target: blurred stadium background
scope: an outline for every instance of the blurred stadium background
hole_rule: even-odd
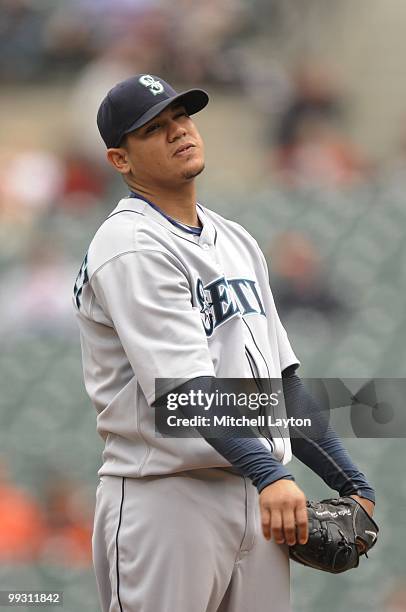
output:
[[[104,150],[96,129],[95,112],[102,97],[114,83],[136,72],[159,74],[180,86],[205,86],[213,99],[207,110],[196,118],[207,145],[207,169],[200,181],[200,202],[243,224],[256,237],[268,257],[272,287],[284,323],[302,363],[301,375],[317,377],[405,377],[406,271],[406,82],[404,75],[406,4],[400,0],[340,0],[206,0],[200,3],[187,0],[0,0],[0,366],[0,589],[63,589],[65,612],[98,611],[96,588],[91,566],[90,539],[95,490],[102,447],[95,430],[95,414],[83,389],[79,341],[70,303],[73,282],[93,233],[126,190],[104,162]],[[294,612],[339,612],[350,609],[360,612],[398,612],[406,610],[404,543],[406,495],[404,439],[346,439],[346,446],[377,488],[377,520],[382,526],[380,544],[358,571],[341,576],[322,575],[297,566],[291,568]],[[293,471],[310,498],[330,493],[306,468],[293,461]]]

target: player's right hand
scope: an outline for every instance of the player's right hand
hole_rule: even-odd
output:
[[[294,481],[286,479],[281,479],[264,488],[259,495],[259,499],[262,529],[264,537],[269,540],[273,537],[276,543],[281,544],[286,543],[291,546],[296,543],[305,544],[308,538],[308,522],[306,504],[306,498],[302,490],[298,487]]]

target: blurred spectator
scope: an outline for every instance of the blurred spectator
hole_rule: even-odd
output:
[[[101,52],[114,41],[131,33],[135,34],[143,31],[147,34],[149,29],[153,29],[153,16],[160,14],[160,2],[156,0],[117,0],[113,3],[109,0],[73,0],[72,2],[60,4],[51,14],[46,27],[46,36],[50,53],[57,59],[62,60],[71,53],[72,49],[80,51],[82,56],[82,62],[90,56]]]
[[[64,180],[61,197],[58,201],[58,207],[72,213],[84,213],[95,206],[100,206],[100,200],[104,195],[106,191],[108,183],[107,164],[101,164],[91,158],[86,157],[83,153],[73,150],[66,152],[63,157],[64,169]]]
[[[239,37],[243,37],[252,32],[252,18],[255,9],[246,7],[242,0],[208,0],[204,3],[197,3],[192,0],[117,0],[113,3],[107,0],[73,0],[68,3],[45,3],[38,8],[35,0],[0,0],[0,77],[14,81],[31,79],[35,77],[60,79],[76,73],[90,63],[98,64],[99,60],[111,54],[111,50],[122,46],[131,47],[136,59],[130,73],[143,72],[165,74],[168,79],[183,83],[201,81],[229,84],[239,82],[239,74],[242,68],[241,58],[236,49]],[[113,83],[123,79],[120,75]]]
[[[1,152],[2,162],[0,166],[0,223],[12,224],[25,223],[30,223],[42,212],[51,208],[62,192],[64,177],[64,169],[63,162],[53,153],[40,149],[35,150],[24,150],[11,153],[5,150]]]
[[[298,128],[303,120],[319,118],[329,121],[340,119],[342,114],[342,101],[338,86],[327,67],[311,62],[299,63],[293,75],[293,86],[292,97],[280,120],[276,133],[276,144],[280,147],[289,147],[296,142]]]
[[[244,32],[248,10],[240,0],[207,0],[203,2],[196,2],[192,0],[175,0],[170,6],[168,13],[169,24],[168,29],[168,56],[170,60],[165,66],[165,70],[170,70],[168,78],[191,83],[211,82],[225,84],[234,84],[239,81],[239,74],[242,67],[235,64],[232,50],[236,43],[236,38]]]
[[[265,54],[257,55],[252,55],[247,52],[241,62],[241,76],[242,80],[241,85],[246,98],[250,103],[250,109],[257,110],[262,114],[273,118],[276,117],[279,123],[280,117],[290,103],[292,96],[293,85],[289,74],[282,62],[273,57],[269,57]],[[275,137],[273,131],[271,136],[265,133],[265,138],[273,144]],[[274,124],[274,118],[270,123]]]
[[[275,140],[275,148],[273,156],[273,164],[276,177],[287,186],[298,187],[320,186],[331,187],[339,187],[349,185],[361,179],[367,170],[367,164],[361,157],[354,146],[344,134],[340,123],[342,119],[342,102],[338,87],[329,70],[315,63],[304,63],[299,66],[294,75],[294,85],[292,98],[279,119]]]
[[[10,152],[5,149],[0,151],[0,258],[21,251],[26,245],[31,233],[35,232],[37,224],[58,209],[64,209],[70,212],[81,213],[100,204],[100,199],[105,193],[108,176],[106,163],[101,164],[75,149],[67,150],[59,155],[42,149],[30,149]]]
[[[347,306],[333,291],[325,275],[318,252],[312,242],[300,233],[291,231],[278,235],[269,249],[272,285],[278,310],[287,316],[295,310],[306,310],[315,311],[323,315],[329,320],[336,319],[347,312]]]
[[[61,196],[64,182],[64,168],[63,163],[54,153],[41,149],[16,150],[0,149],[0,262],[16,255],[20,255],[22,250],[30,239],[31,234],[36,223],[40,216],[49,213]]]
[[[38,7],[36,3],[29,0],[0,0],[0,78],[4,81],[27,81],[40,78],[44,64],[44,52],[42,40],[42,31],[45,11],[42,7]]]
[[[73,324],[73,317],[71,305],[71,297],[73,281],[75,275],[74,268],[66,259],[56,236],[51,239],[39,235],[34,237],[21,266],[11,269],[4,276],[0,291],[1,314],[0,319],[0,335],[10,334],[14,336],[23,336],[28,333],[51,335],[63,335],[71,331]]]
[[[0,460],[0,563],[23,563],[36,561],[45,531],[42,513],[36,500],[30,494],[11,482],[6,463]]]
[[[91,564],[92,509],[91,503],[83,488],[78,483],[69,481],[61,476],[48,482],[44,499],[47,530],[46,536],[41,551],[41,561],[49,565],[60,564],[70,566],[87,566]]]

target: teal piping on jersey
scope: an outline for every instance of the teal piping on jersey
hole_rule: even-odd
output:
[[[139,194],[135,192],[131,191],[128,198],[132,198],[132,197],[143,200],[175,226],[189,233],[200,236],[201,232],[202,232],[202,228],[187,225],[180,222],[174,219],[165,213],[165,212],[152,202],[147,199]]]

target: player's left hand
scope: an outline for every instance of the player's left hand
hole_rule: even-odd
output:
[[[374,512],[374,503],[368,499],[364,498],[362,498],[354,494],[355,495],[350,495],[350,497],[354,498],[366,511],[369,515],[370,516],[372,517]]]
[[[367,554],[377,541],[379,531],[379,527],[364,507],[358,500],[356,494],[347,497],[331,498],[320,501],[307,501],[309,535],[308,542],[304,546],[297,544],[289,548],[290,558],[309,567],[333,573],[341,573],[350,569],[358,567],[361,555]],[[368,501],[361,497],[362,502]]]
[[[355,499],[365,510],[371,517],[373,516],[374,508],[374,503],[366,498],[362,498],[356,495],[351,495],[348,497],[351,497]],[[365,547],[362,542],[357,542],[357,546],[360,553],[364,552],[365,551]]]

